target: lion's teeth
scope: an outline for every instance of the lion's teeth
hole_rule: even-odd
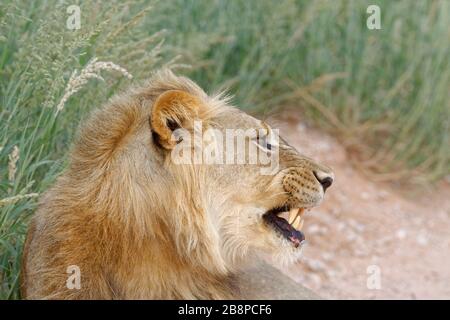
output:
[[[289,218],[288,220],[289,224],[292,224],[295,220],[297,216],[300,209],[298,208],[294,208],[289,211]]]
[[[305,220],[301,219],[299,225],[299,226],[295,229],[300,230],[303,228],[304,221]]]
[[[291,224],[293,228],[296,228],[294,229],[300,230],[302,228],[303,224],[303,220],[300,215],[298,215],[292,224]]]
[[[305,210],[304,208],[300,208],[298,211],[298,214],[301,216],[299,217],[303,217]]]

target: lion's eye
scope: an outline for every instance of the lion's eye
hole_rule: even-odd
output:
[[[258,144],[264,148],[268,150],[272,150],[272,144],[271,144],[267,141],[267,137],[258,137],[257,140],[258,140]]]

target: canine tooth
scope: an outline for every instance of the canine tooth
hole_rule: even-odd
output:
[[[299,210],[298,208],[294,208],[289,211],[289,221],[288,219],[289,224],[292,224],[295,220],[298,214]]]
[[[303,217],[304,213],[305,213],[305,209],[303,208],[301,208],[298,210],[298,215],[299,213],[300,217]]]
[[[301,219],[300,223],[297,229],[297,230],[301,230],[303,227],[304,221],[305,220]]]
[[[291,225],[292,225],[295,229],[300,230],[303,225],[303,220],[299,214]]]

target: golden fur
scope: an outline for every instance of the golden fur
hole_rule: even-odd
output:
[[[295,261],[300,253],[271,231],[261,220],[261,215],[267,210],[284,202],[306,207],[319,204],[323,196],[312,172],[318,168],[327,173],[329,169],[301,156],[287,144],[282,145],[280,172],[273,176],[262,177],[250,166],[175,165],[168,154],[174,143],[170,139],[171,129],[167,120],[173,121],[177,127],[191,128],[192,119],[199,118],[207,125],[221,128],[262,126],[261,122],[227,105],[227,101],[217,96],[208,96],[192,81],[165,70],[153,76],[148,83],[113,99],[104,107],[97,110],[81,128],[70,157],[70,164],[51,189],[44,194],[30,226],[24,250],[21,288],[23,298],[34,299],[216,299],[240,297],[233,282],[236,267],[254,254],[274,256],[276,260]],[[70,289],[65,285],[68,278],[67,267],[77,265],[81,272],[81,289]],[[245,221],[241,218],[244,214],[249,217]]]

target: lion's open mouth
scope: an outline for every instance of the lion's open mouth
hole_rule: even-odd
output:
[[[305,237],[301,230],[303,223],[303,216],[305,209],[303,208],[295,208],[281,207],[279,208],[275,208],[265,213],[263,216],[264,221],[276,231],[280,233],[287,239],[293,243],[296,248],[305,240]]]

